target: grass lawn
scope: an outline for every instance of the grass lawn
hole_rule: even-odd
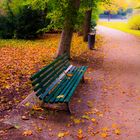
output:
[[[129,28],[128,23],[124,22],[116,22],[110,21],[112,22],[104,21],[99,21],[99,23],[97,24],[101,25],[116,29],[123,31],[127,33],[134,34],[132,35],[140,36],[140,31],[138,30],[133,30]]]

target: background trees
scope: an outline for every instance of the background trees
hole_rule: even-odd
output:
[[[21,0],[19,1],[15,0],[9,1],[11,0],[5,0],[2,7],[4,12],[0,17],[0,37],[3,38],[14,38],[27,39],[31,39],[36,38],[41,32],[42,34],[41,29],[47,26],[48,22],[47,18],[46,20],[47,8],[47,2],[39,3],[39,1],[29,1]]]
[[[39,0],[18,0],[20,1],[15,0],[9,1],[11,0],[4,0],[2,7],[5,14],[2,14],[0,18],[0,37],[3,38],[13,38],[30,39],[35,38],[40,34],[47,31],[62,31],[60,42],[58,47],[57,56],[61,55],[65,52],[67,52],[70,57],[70,49],[73,32],[74,31],[80,31],[82,32],[84,37],[84,41],[87,41],[87,36],[90,30],[91,26],[91,25],[95,26],[95,21],[98,9],[97,5],[98,5],[99,0],[86,0],[88,1],[82,0],[43,0],[45,1]],[[92,19],[92,11],[94,16],[93,20],[90,19]],[[90,21],[93,21],[93,25],[92,22]]]

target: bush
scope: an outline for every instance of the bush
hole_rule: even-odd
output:
[[[20,13],[18,13],[15,17],[16,22],[15,37],[17,38],[26,39],[30,39],[35,38],[42,32],[38,32],[38,30],[44,28],[45,26],[46,17],[44,16],[47,16],[43,13],[44,12],[38,9],[32,9],[31,6],[27,5],[21,8]]]
[[[2,16],[1,14],[0,19],[0,38],[8,39],[12,38],[12,37],[14,34],[14,30],[12,20],[11,22],[7,16]]]
[[[35,38],[39,35],[42,34],[42,30],[41,29],[45,28],[49,22],[50,21],[46,20],[46,9],[43,10],[38,8],[32,8],[32,6],[31,4],[25,5],[21,5],[17,7],[16,12],[14,11],[15,9],[9,6],[12,6],[8,4],[6,5],[6,14],[2,15],[0,15],[0,38],[7,38],[7,39],[11,38],[26,39],[31,39]]]
[[[140,15],[134,15],[134,16],[130,18],[128,23],[130,28],[136,30],[140,30]]]

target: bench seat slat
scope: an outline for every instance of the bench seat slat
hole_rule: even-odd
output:
[[[66,85],[68,81],[68,80],[66,75],[62,82],[57,86],[59,87],[56,87],[56,88],[49,96],[44,99],[44,100],[46,103],[49,102],[51,102],[49,101],[54,99],[59,95],[59,91],[60,93],[61,91]],[[73,73],[77,71],[75,71],[76,67],[74,65],[73,67],[69,73]],[[52,101],[52,102],[53,102],[54,101]]]
[[[50,64],[46,66],[39,71],[33,75],[31,76],[30,80],[32,81],[37,78],[38,78],[38,76],[45,72],[47,69],[54,65],[59,61],[65,59],[63,58],[67,57],[66,53],[64,54],[61,56],[60,56],[56,59]]]
[[[78,69],[76,66],[73,73],[73,75],[69,80],[68,78],[63,86],[62,84],[62,88],[61,88],[56,92],[54,97],[48,102],[52,103],[56,102],[55,103],[59,101],[59,98],[56,98],[61,95],[64,96],[65,96],[65,93],[68,87],[71,83],[74,78],[75,80],[75,78],[78,74]]]
[[[78,84],[79,84],[80,80],[81,80],[83,75],[84,75],[85,72],[84,69],[86,67],[82,66],[81,68],[78,68],[78,74],[75,76],[75,78],[72,80],[71,84],[69,84],[65,92],[64,92],[65,94],[64,94],[64,98],[61,98],[59,100],[56,100],[55,102],[64,102],[67,97],[70,93],[73,90],[73,94],[77,86],[78,86]],[[79,82],[76,81],[79,81]],[[63,91],[62,91],[63,94]],[[73,90],[74,89],[74,90]]]
[[[69,63],[68,59],[66,58],[63,59],[63,60],[57,63],[56,64],[56,65],[51,67],[44,72],[44,73],[39,76],[39,78],[36,78],[32,83],[33,87],[34,86],[45,78],[49,76],[49,74],[50,76],[53,71],[55,66],[55,70],[58,66],[59,68],[61,64],[61,66],[65,65],[65,63]]]
[[[55,80],[46,90],[39,98],[41,99],[39,100],[43,100],[46,95],[47,97],[47,94],[51,92],[53,88],[57,86],[58,84],[59,86],[59,84],[64,78],[66,73],[67,73],[71,70],[72,66],[71,64],[60,76],[56,79]]]
[[[44,93],[47,87],[57,78],[58,78],[58,77],[62,72],[63,71],[68,68],[67,67],[69,67],[69,64],[65,65],[67,66],[65,67],[62,67],[62,71],[60,71],[51,78],[51,80],[47,81],[49,82],[42,87],[44,88],[41,88],[38,90],[36,95],[39,96],[39,95]]]
[[[84,67],[79,67],[81,68],[77,68],[77,74],[72,77],[66,86],[61,92],[60,95],[63,95],[65,97],[61,98],[56,98],[54,102],[56,103],[59,102],[64,102],[64,100],[67,96],[69,93],[73,88],[75,85],[77,88],[78,83],[77,85],[76,83],[79,78],[81,81],[81,75],[82,77],[84,73],[83,69],[84,71]]]
[[[58,74],[58,73],[62,73],[67,67],[68,63],[68,61],[66,61],[60,65],[58,66],[60,67],[58,67],[51,72],[51,74],[50,74],[43,80],[35,86],[34,91],[37,91],[40,87],[41,89],[43,85],[47,83],[46,82],[52,79],[54,75],[60,76]],[[65,68],[65,66],[66,66],[66,67]]]
[[[68,94],[68,95],[64,100],[63,102],[68,103],[70,100],[75,90],[81,79],[83,75],[87,69],[87,67],[84,67],[83,70],[83,74],[80,75],[76,82],[73,86],[73,87]]]

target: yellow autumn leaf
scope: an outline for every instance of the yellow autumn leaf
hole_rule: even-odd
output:
[[[112,128],[117,128],[117,124],[112,124]]]
[[[99,117],[103,117],[103,115],[101,112],[99,113],[98,114]]]
[[[59,138],[61,138],[65,136],[65,133],[61,132],[59,132],[58,135]]]
[[[83,139],[84,138],[82,129],[79,129],[78,132],[77,136],[79,140],[80,139]]]
[[[105,132],[103,132],[102,134],[101,132],[101,137],[104,138],[105,138],[109,135]]]
[[[120,129],[115,129],[115,134],[120,135],[121,133]]]
[[[64,98],[64,95],[60,95],[56,97],[59,99],[60,98]]]
[[[73,120],[75,124],[78,124],[82,121],[79,119],[73,119]]]
[[[5,88],[8,89],[11,87],[8,85],[6,85]]]
[[[33,134],[34,133],[30,130],[26,130],[21,134],[24,136],[29,136]]]
[[[87,115],[83,115],[82,118],[85,119],[89,120],[91,118]]]
[[[97,119],[93,118],[90,120],[94,123],[97,121],[95,120]]]
[[[28,102],[24,105],[28,107],[29,105],[30,107],[30,102]]]
[[[33,106],[33,110],[38,111],[43,111],[43,109],[42,108],[35,105]]]
[[[59,138],[63,138],[65,136],[69,134],[68,130],[67,132],[59,132],[58,135]]]
[[[66,75],[66,76],[71,77],[74,75],[69,73],[67,74]]]
[[[103,131],[105,132],[109,130],[108,127],[103,127],[102,130]]]

